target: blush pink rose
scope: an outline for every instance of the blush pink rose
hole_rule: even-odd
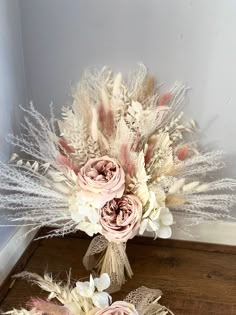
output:
[[[136,196],[132,195],[124,195],[118,199],[114,199],[106,203],[103,208],[99,210],[100,223],[103,230],[102,234],[110,241],[119,242],[125,242],[129,239],[133,238],[137,233],[140,226],[141,219],[142,215],[142,205],[140,201]]]
[[[94,315],[139,315],[137,311],[133,305],[127,302],[123,301],[119,301],[115,302],[111,305],[103,309],[99,310],[94,313]]]
[[[99,209],[104,206],[106,202],[111,200],[114,198],[119,198],[123,195],[125,187],[125,174],[122,168],[116,160],[111,158],[107,156],[103,156],[105,157],[91,159],[81,168],[78,174],[78,182],[81,188],[80,196],[83,201],[87,201],[92,203],[95,207]]]

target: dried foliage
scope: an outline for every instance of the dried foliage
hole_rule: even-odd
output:
[[[23,272],[15,276],[17,278],[25,278],[37,285],[44,291],[49,293],[48,299],[44,300],[37,298],[31,298],[27,304],[27,308],[15,309],[2,314],[17,315],[84,315],[88,314],[95,315],[107,314],[148,315],[158,315],[174,314],[165,307],[159,304],[159,300],[161,299],[162,292],[157,289],[150,289],[143,286],[129,293],[125,300],[116,302],[112,304],[112,299],[107,292],[103,292],[103,290],[109,287],[110,281],[108,274],[102,274],[100,278],[93,279],[90,275],[90,282],[84,282],[78,281],[75,286],[71,282],[69,274],[67,283],[57,282],[48,274],[46,274],[42,277],[36,274],[27,272]],[[116,304],[116,311],[112,310]]]

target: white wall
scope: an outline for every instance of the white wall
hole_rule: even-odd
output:
[[[234,80],[236,76],[236,40],[234,32],[236,25],[236,0],[180,0],[176,1],[170,0],[99,0],[21,0],[21,4],[27,80],[29,85],[30,96],[44,112],[52,99],[59,109],[68,97],[68,90],[71,82],[78,80],[82,71],[86,66],[96,64],[100,65],[109,64],[120,70],[126,71],[139,61],[143,61],[161,80],[169,85],[176,79],[184,80],[192,87],[188,110],[199,122],[203,128],[208,127],[207,133],[209,140],[217,140],[219,145],[231,153],[235,152],[236,146],[231,137],[236,134],[236,128],[234,123],[235,105]]]
[[[236,0],[180,0],[176,1],[170,0],[99,0],[21,0],[21,4],[26,73],[29,91],[29,96],[43,112],[47,112],[49,103],[53,101],[59,114],[61,106],[68,100],[70,84],[78,80],[85,66],[110,64],[116,69],[126,71],[140,61],[144,62],[157,77],[168,86],[177,79],[185,81],[193,89],[189,94],[189,101],[187,110],[199,123],[203,130],[203,140],[214,142],[230,154],[230,162],[233,166],[227,171],[232,176],[236,176],[236,168],[235,159],[236,143],[232,138],[236,135],[235,116],[236,112],[235,108],[236,98],[234,93],[236,73],[236,40],[234,32],[236,25]]]
[[[26,95],[25,80],[23,56],[20,13],[18,0],[1,0],[0,3],[0,159],[5,161],[9,157],[11,150],[10,146],[6,143],[5,138],[8,133],[19,130],[19,126],[20,114],[18,106],[20,103],[25,105],[26,101]],[[15,228],[0,228],[0,249],[16,230]],[[0,216],[0,224],[3,224],[3,218]]]

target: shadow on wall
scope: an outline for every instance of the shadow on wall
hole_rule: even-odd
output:
[[[0,77],[0,160],[7,160],[11,153],[12,147],[5,141],[7,133],[15,132],[19,132],[20,116],[21,115],[18,104],[26,104],[26,94],[25,79],[24,66],[23,51],[21,29],[21,23],[19,5],[18,1],[0,0],[0,27],[1,31],[0,38],[0,70],[1,68]],[[8,241],[18,228],[15,227],[0,227],[0,250]],[[4,212],[1,211],[0,221],[0,225],[6,223],[3,217]]]

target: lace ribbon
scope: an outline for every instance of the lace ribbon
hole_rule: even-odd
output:
[[[111,285],[109,288],[109,293],[118,292],[125,281],[125,275],[131,278],[133,274],[126,252],[126,243],[120,243],[110,242],[106,240],[104,236],[100,235],[94,238],[91,242],[87,251],[83,259],[83,262],[86,269],[89,270],[95,269],[99,274],[108,273],[111,279]]]
[[[162,305],[157,302],[161,299],[162,293],[159,289],[151,289],[144,286],[141,286],[141,287],[135,290],[130,292],[127,296],[124,301],[133,304],[139,315],[163,315],[170,314],[174,315],[169,309]]]

